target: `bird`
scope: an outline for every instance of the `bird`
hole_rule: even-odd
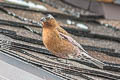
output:
[[[103,62],[99,60],[94,58],[88,54],[88,53],[76,40],[72,38],[70,34],[60,26],[56,20],[52,15],[49,15],[45,17],[42,17],[40,21],[41,21],[42,25],[42,37],[43,43],[48,50],[54,55],[60,58],[67,59],[80,60],[87,61],[95,65],[99,68],[103,69],[104,64]]]

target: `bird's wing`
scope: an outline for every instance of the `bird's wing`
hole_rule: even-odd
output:
[[[80,49],[86,53],[87,53],[80,44],[75,41],[69,34],[69,33],[64,30],[63,28],[59,27],[57,27],[57,29],[59,32],[60,36],[64,39],[68,40],[70,42],[74,45],[76,46]]]
[[[57,29],[57,31],[66,35],[68,35],[70,34],[61,27],[59,26],[55,28]]]
[[[74,45],[78,47],[79,48],[81,52],[80,52],[82,56],[80,57],[79,56],[79,59],[77,59],[75,59],[79,61],[79,60],[81,58],[82,59],[89,62],[94,64],[100,68],[103,68],[104,64],[104,63],[88,55],[87,53],[79,43],[78,43],[71,37],[62,33],[59,33],[62,38],[70,42]]]
[[[60,32],[59,34],[63,39],[67,40],[72,43],[72,44],[76,46],[81,50],[86,53],[87,53],[83,48],[77,41],[76,43],[76,39],[75,41],[71,36],[67,35],[64,34]]]

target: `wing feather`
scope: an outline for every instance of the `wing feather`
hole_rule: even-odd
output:
[[[70,42],[74,45],[80,49],[80,55],[82,55],[82,56],[78,58],[80,59],[75,59],[77,60],[81,59],[80,58],[84,60],[86,61],[87,60],[89,62],[94,64],[100,68],[103,68],[104,64],[104,63],[88,55],[87,53],[79,43],[78,43],[71,37],[62,33],[59,33],[62,38]],[[82,50],[82,51],[81,52],[81,50]]]
[[[75,41],[71,36],[66,35],[62,33],[60,33],[60,35],[63,39],[67,40],[77,47],[84,52],[87,53],[83,48],[77,41],[76,43],[76,39]]]

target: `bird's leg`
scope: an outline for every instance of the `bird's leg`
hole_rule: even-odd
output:
[[[67,65],[68,61],[66,58],[66,63]]]
[[[68,61],[68,59],[63,59],[59,58],[56,60],[64,64],[71,65]]]
[[[45,56],[48,58],[53,60],[57,60],[57,57]]]
[[[72,64],[68,62],[68,59],[66,59],[66,64],[69,66],[73,65]]]
[[[61,58],[58,58],[57,56],[56,61],[61,62],[62,62]]]
[[[71,65],[68,61],[68,59],[64,59],[56,57],[46,56],[48,58],[52,60],[55,60],[59,62],[64,64]]]
[[[62,62],[61,58],[48,56],[46,57],[52,60],[55,60],[59,62]]]

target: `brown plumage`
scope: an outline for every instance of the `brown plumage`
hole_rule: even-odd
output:
[[[68,59],[83,60],[87,61],[94,64],[100,68],[103,68],[104,63],[98,60],[93,58],[94,57],[89,56],[87,52],[83,49],[81,45],[78,43],[71,37],[69,33],[62,28],[61,28],[57,22],[54,18],[54,17],[50,15],[48,16],[45,18],[45,17],[41,19],[43,26],[43,32],[42,34],[43,42],[46,48],[56,56],[62,58]]]

